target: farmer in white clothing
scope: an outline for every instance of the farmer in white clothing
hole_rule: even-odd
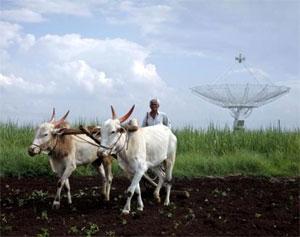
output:
[[[142,126],[143,127],[152,126],[158,124],[162,124],[170,128],[171,128],[171,125],[169,120],[166,114],[162,112],[158,111],[159,105],[159,100],[157,99],[152,99],[150,102],[150,107],[151,111],[147,113],[143,121]]]

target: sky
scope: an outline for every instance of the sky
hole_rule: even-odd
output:
[[[134,116],[141,122],[149,108],[149,99],[158,98],[160,102],[160,110],[167,113],[174,129],[189,126],[200,128],[207,128],[211,122],[219,127],[232,126],[233,120],[228,110],[209,103],[192,93],[190,88],[201,85],[223,83],[240,74],[241,84],[245,83],[242,78],[250,77],[235,59],[241,52],[246,58],[245,65],[254,76],[251,80],[264,79],[258,82],[291,87],[289,93],[270,103],[255,109],[245,122],[246,128],[255,129],[276,125],[279,119],[282,127],[292,129],[300,127],[300,0],[188,0],[132,1],[92,0],[81,1],[71,0],[1,0],[0,17],[0,121],[5,122],[9,120],[21,123],[38,123],[48,120],[55,106],[58,118],[70,109],[69,121],[103,121],[111,117],[110,105],[113,105],[118,115],[122,116],[135,104]],[[231,68],[225,79],[221,76]]]

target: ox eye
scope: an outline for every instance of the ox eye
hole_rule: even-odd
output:
[[[116,132],[116,131],[112,131],[111,134],[117,133]]]
[[[45,137],[48,136],[48,133],[45,133],[44,135]]]

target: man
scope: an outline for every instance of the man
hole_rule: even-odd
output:
[[[153,125],[162,124],[170,128],[171,130],[171,125],[169,120],[166,114],[162,112],[158,111],[159,105],[159,100],[154,98],[155,99],[150,100],[149,107],[150,105],[150,112],[147,112],[142,124],[142,127],[153,126]],[[154,182],[156,182],[158,180],[158,176],[152,170],[148,170],[147,173],[148,177]],[[162,172],[165,173],[166,168],[165,167],[166,165],[164,161],[161,165],[159,165]],[[144,182],[143,182],[146,187],[149,188],[151,187],[152,188],[146,180],[145,182],[145,178],[143,178]]]
[[[152,126],[158,124],[162,124],[170,128],[171,128],[171,125],[169,120],[166,114],[162,112],[158,111],[159,105],[159,100],[157,99],[152,99],[150,102],[150,107],[151,111],[147,113],[143,121],[142,126],[143,127]]]

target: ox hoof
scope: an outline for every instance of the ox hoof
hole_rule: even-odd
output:
[[[144,207],[137,207],[137,210],[141,212],[142,212]]]
[[[169,204],[169,201],[165,201],[164,204],[164,206],[169,206],[170,202]]]
[[[58,202],[54,202],[52,206],[52,208],[57,210],[58,209],[60,208],[60,203]]]
[[[103,200],[107,202],[110,201],[110,197],[108,195],[104,194],[103,193],[102,199],[103,197]]]
[[[130,211],[128,210],[122,210],[122,214],[125,215],[129,215]]]
[[[102,193],[100,195],[101,199],[106,200],[107,199],[106,194]]]
[[[161,203],[161,201],[160,197],[156,196],[154,196],[154,198],[156,202],[157,203]]]
[[[54,209],[59,209],[60,207],[60,202],[56,201],[54,201],[52,207]]]

